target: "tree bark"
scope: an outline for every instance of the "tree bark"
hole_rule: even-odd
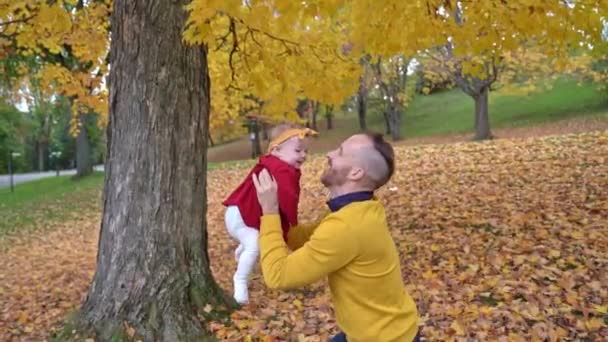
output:
[[[402,139],[401,130],[401,112],[396,105],[392,104],[393,105],[389,105],[389,110],[388,115],[389,125],[391,137],[393,141],[398,141]]]
[[[250,137],[252,144],[252,159],[254,159],[260,156],[262,152],[261,145],[259,130],[259,122],[255,121],[252,125],[251,134],[250,132]]]
[[[102,341],[110,340],[127,325],[135,331],[136,338],[148,341],[172,341],[197,340],[204,338],[205,332],[196,316],[197,310],[209,303],[216,308],[235,305],[218,286],[212,276],[207,248],[206,210],[206,152],[210,98],[206,48],[183,46],[182,33],[187,14],[183,8],[189,1],[133,0],[129,1],[114,1],[111,19],[112,33],[110,59],[108,153],[103,200],[103,209],[96,272],[77,322],[84,331],[92,332]]]
[[[333,105],[327,105],[326,108],[326,129],[329,130],[333,129]]]
[[[310,120],[309,116],[308,107],[309,104],[308,99],[299,99],[297,104],[296,107],[296,111],[301,119],[306,119],[306,127],[310,128]]]
[[[45,158],[44,153],[46,149],[45,148],[45,144],[41,142],[36,143],[37,157],[37,169],[40,173],[44,171],[44,162]]]
[[[473,97],[475,104],[475,140],[481,140],[492,139],[492,134],[490,128],[489,116],[488,109],[488,97],[489,87],[483,87],[479,93],[479,94]]]
[[[264,141],[268,141],[269,140],[268,125],[266,122],[262,122],[262,137]]]
[[[386,132],[385,134],[391,134],[391,124],[389,119],[388,106],[385,106],[385,108],[383,114],[385,124]]]
[[[357,103],[358,115],[360,130],[363,131],[367,130],[366,118],[367,102],[367,92],[364,85],[362,79],[359,89],[357,93]]]
[[[317,118],[319,107],[319,103],[315,101],[310,101],[312,109],[311,115],[312,117],[312,128],[313,130],[317,130]]]
[[[93,169],[92,156],[91,150],[90,143],[87,132],[87,124],[86,115],[82,114],[79,118],[81,124],[78,135],[76,139],[76,177],[82,177],[92,173]]]

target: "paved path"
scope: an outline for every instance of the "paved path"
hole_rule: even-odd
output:
[[[52,177],[56,175],[56,171],[47,171],[45,172],[37,172],[31,173],[13,174],[13,180],[14,184],[18,184],[48,177]],[[10,175],[4,174],[0,176],[0,188],[8,188],[10,185]],[[60,170],[60,175],[76,175],[76,169],[71,169],[69,170]],[[93,168],[97,171],[104,171],[104,165],[98,165]]]

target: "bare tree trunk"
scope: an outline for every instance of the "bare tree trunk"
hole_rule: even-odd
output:
[[[391,134],[391,124],[389,119],[388,106],[385,106],[383,113],[384,120],[385,124],[386,133],[384,134]]]
[[[206,153],[210,99],[206,48],[185,46],[182,42],[182,32],[187,14],[183,8],[189,1],[133,0],[129,1],[114,1],[111,19],[112,37],[111,42],[108,147],[102,217],[96,273],[78,318],[79,327],[96,335],[98,340],[107,341],[117,337],[129,326],[128,332],[135,332],[135,338],[147,341],[173,341],[202,340],[206,334],[195,314],[207,315],[207,310],[196,310],[210,304],[215,308],[225,305],[233,306],[234,302],[226,297],[213,279],[207,249]]]
[[[367,104],[367,92],[364,85],[362,79],[357,95],[357,102],[358,118],[359,122],[360,130],[363,131],[367,130],[366,118]]]
[[[312,114],[312,128],[313,130],[317,130],[317,119],[319,107],[319,103],[315,101],[311,101],[312,111],[311,116]]]
[[[326,126],[327,130],[329,130],[333,129],[333,105],[326,105]]]
[[[448,43],[445,47],[446,57],[454,60],[456,68],[452,73],[453,79],[460,89],[467,94],[472,97],[475,102],[475,135],[474,140],[479,140],[492,139],[492,135],[490,129],[488,101],[488,95],[490,87],[497,79],[498,75],[503,68],[497,63],[495,58],[492,58],[491,61],[484,63],[485,71],[486,76],[482,79],[475,77],[471,77],[471,75],[463,75],[461,61],[454,56],[452,43]],[[455,10],[454,17],[457,24],[462,25],[463,21],[462,10],[460,6],[455,6]]]
[[[78,135],[76,139],[76,177],[82,177],[92,173],[93,169],[92,156],[90,144],[87,132],[86,121],[86,115],[82,114],[79,118],[81,124]]]
[[[394,103],[389,106],[388,117],[391,137],[393,141],[398,141],[402,139],[401,130],[401,112]]]
[[[214,142],[210,133],[209,131],[208,133],[208,141],[211,147],[213,147],[214,146]]]
[[[256,120],[252,125],[250,136],[252,144],[252,159],[254,159],[261,155],[262,152],[259,131],[259,124]]]
[[[268,125],[266,122],[262,122],[262,132],[263,140],[267,141],[269,140]]]
[[[37,168],[39,172],[45,171],[44,170],[44,158],[45,146],[46,145],[41,142],[37,142],[36,144],[37,156]]]
[[[299,99],[296,107],[296,111],[301,119],[307,118],[306,119],[306,127],[310,127],[310,123],[309,112],[308,113],[309,108],[308,107],[309,103],[307,99]]]
[[[492,134],[490,128],[489,116],[488,109],[488,97],[489,87],[483,87],[478,95],[473,97],[475,104],[475,140],[481,140],[492,139]]]

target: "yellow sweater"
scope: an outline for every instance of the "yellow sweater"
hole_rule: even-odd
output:
[[[262,217],[259,241],[262,272],[266,283],[271,288],[288,289],[301,287],[315,282],[324,277],[328,277],[330,289],[338,326],[347,336],[349,342],[366,341],[412,341],[417,333],[418,314],[415,303],[405,290],[400,269],[399,256],[389,231],[383,205],[375,200],[350,203],[338,211],[328,215],[316,225],[292,227],[288,237],[288,245],[294,252],[290,254],[282,236],[281,223],[279,215],[267,215]]]

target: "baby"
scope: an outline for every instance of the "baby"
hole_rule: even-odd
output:
[[[258,162],[249,173],[245,179],[223,203],[226,207],[225,218],[226,227],[230,235],[240,243],[235,252],[235,257],[238,263],[233,279],[234,283],[234,298],[240,304],[248,304],[248,278],[256,264],[259,253],[258,237],[262,211],[257,198],[256,191],[252,179],[252,174],[257,174],[266,168],[276,181],[278,186],[278,193],[279,207],[284,239],[286,240],[290,227],[297,225],[298,209],[300,190],[300,168],[307,158],[307,137],[318,133],[308,128],[299,128],[290,124],[280,124],[271,131],[271,141],[266,154],[260,157]]]

